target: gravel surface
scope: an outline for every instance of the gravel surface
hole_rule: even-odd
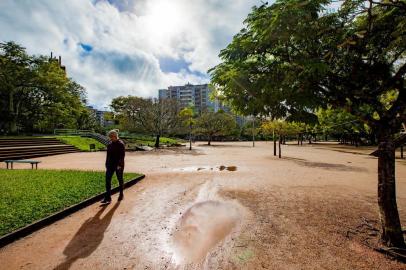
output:
[[[0,254],[1,269],[405,269],[406,265],[392,260],[370,248],[378,245],[379,229],[376,193],[377,187],[377,159],[368,155],[370,148],[355,148],[330,144],[296,145],[283,145],[282,159],[273,156],[273,143],[259,142],[254,149],[249,142],[235,143],[215,143],[212,147],[196,144],[193,151],[182,148],[143,152],[128,152],[126,156],[126,171],[146,173],[146,179],[125,191],[125,199],[120,203],[116,203],[117,197],[113,197],[113,203],[103,208],[95,204],[33,234],[1,249]],[[105,152],[77,153],[40,158],[42,168],[61,168],[103,170]],[[406,224],[406,161],[398,160],[396,165],[398,204],[402,222]]]

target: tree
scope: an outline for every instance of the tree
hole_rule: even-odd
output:
[[[33,68],[33,59],[26,53],[24,48],[13,42],[9,42],[7,43],[0,43],[0,48],[1,52],[0,57],[0,79],[1,77],[0,89],[3,97],[8,102],[5,102],[5,109],[3,113],[7,128],[12,133],[16,133],[18,120],[21,112],[22,102],[22,97],[25,93],[32,85],[32,79],[34,75]]]
[[[223,62],[210,71],[213,82],[230,101],[234,106],[245,109],[244,100],[248,99],[274,118],[284,117],[302,119],[314,114],[315,108],[328,106],[345,110],[370,127],[376,132],[379,144],[378,171],[378,202],[382,227],[381,240],[385,245],[401,248],[405,247],[396,201],[395,176],[395,166],[393,136],[400,128],[402,122],[406,122],[406,93],[405,84],[406,62],[405,58],[406,46],[406,6],[403,1],[344,1],[339,11],[328,14],[323,12],[331,1],[325,0],[279,0],[271,5],[265,4],[254,8],[245,21],[245,27],[233,39],[229,46],[219,54]]]
[[[96,131],[101,129],[102,128],[99,123],[98,123],[94,113],[93,113],[88,109],[87,108],[80,111],[78,116],[76,120],[77,120],[77,128],[83,130],[91,130],[96,129]]]
[[[208,145],[211,145],[211,142],[214,136],[224,136],[229,134],[233,132],[236,127],[236,122],[234,117],[224,112],[206,112],[201,115],[196,121],[196,125],[197,127],[195,132],[198,134],[204,135],[208,137]]]
[[[139,113],[141,109],[144,109],[152,106],[152,103],[147,100],[140,97],[133,96],[129,96],[125,97],[121,96],[113,99],[110,106],[115,114],[115,118],[120,122],[122,128],[134,132],[139,131],[144,128],[142,125],[140,125],[138,112]]]
[[[170,132],[179,126],[179,107],[177,101],[172,99],[147,99],[131,96],[126,97],[118,97],[112,100],[111,106],[115,113],[119,114],[122,118],[127,126],[133,131],[141,131],[153,134],[156,138],[155,147],[159,149],[159,141],[161,136]]]
[[[361,139],[361,137],[365,137],[372,142],[374,141],[374,137],[375,135],[370,127],[366,124],[361,121],[353,115],[342,109],[332,109],[330,106],[324,109],[322,108],[317,109],[315,112],[318,118],[318,126],[314,128],[316,133],[322,133],[326,137],[330,135],[336,138],[339,138],[341,143],[346,143],[349,138],[352,144],[358,145],[358,143]]]
[[[27,126],[34,119],[38,119],[34,126],[34,129],[42,131],[52,131],[56,128],[62,126],[66,128],[79,128],[82,120],[86,117],[91,118],[91,115],[85,112],[89,110],[85,106],[84,100],[85,90],[82,86],[70,79],[66,78],[64,74],[59,74],[62,70],[54,63],[52,63],[48,70],[42,71],[46,81],[37,84],[42,86],[39,87],[29,96],[25,105],[26,113],[24,114],[24,118],[28,123],[23,126]],[[51,74],[56,70],[58,75]],[[87,119],[88,124],[93,120]],[[46,61],[44,65],[48,65]]]
[[[295,122],[291,124],[295,125],[294,126],[293,130],[294,129],[297,136],[297,145],[303,145],[303,135],[305,132],[308,125],[308,124],[301,122]]]
[[[182,120],[183,120],[183,124],[189,128],[189,150],[192,150],[192,140],[193,126],[195,123],[196,122],[193,118],[195,115],[193,108],[194,107],[187,107],[180,111],[179,115]]]
[[[255,146],[255,139],[259,134],[261,130],[260,128],[261,122],[257,119],[254,116],[253,118],[245,123],[242,127],[242,135],[243,135],[247,138],[252,138],[252,144],[254,148]]]
[[[66,77],[65,71],[61,69],[57,60],[42,56],[32,56],[28,55],[23,47],[13,42],[7,42],[5,43],[0,43],[0,84],[1,110],[2,116],[0,125],[4,129],[11,133],[17,133],[19,130],[28,131],[38,130],[42,132],[48,132],[52,130],[56,124],[61,123],[69,127],[75,128],[77,124],[76,119],[80,113],[84,109],[85,101],[85,89],[71,79]]]
[[[285,142],[286,138],[286,136],[289,136],[297,134],[301,131],[301,125],[294,122],[289,122],[282,120],[273,120],[271,121],[266,121],[262,123],[261,128],[264,133],[273,135],[274,147],[274,154],[276,157],[276,142],[275,133],[276,135],[277,133],[278,137],[279,158],[281,158],[281,145],[282,141]]]

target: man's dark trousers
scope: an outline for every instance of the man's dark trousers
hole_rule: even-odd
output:
[[[110,201],[111,199],[111,186],[112,176],[113,176],[115,172],[119,183],[119,188],[120,194],[123,194],[123,168],[117,169],[117,167],[107,167],[106,174],[106,190],[105,199]]]

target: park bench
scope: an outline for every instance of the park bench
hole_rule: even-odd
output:
[[[32,167],[32,169],[34,169],[34,165],[35,163],[35,168],[38,169],[38,163],[42,162],[41,161],[31,160],[4,160],[4,161],[7,165],[7,169],[9,169],[9,162],[11,165],[11,169],[13,169],[13,163],[30,163]]]

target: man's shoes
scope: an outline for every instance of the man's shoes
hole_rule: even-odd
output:
[[[105,198],[99,203],[103,204],[107,204],[111,203],[111,199],[107,199]]]
[[[118,201],[122,201],[124,199],[124,195],[122,194],[120,194],[118,198]]]

